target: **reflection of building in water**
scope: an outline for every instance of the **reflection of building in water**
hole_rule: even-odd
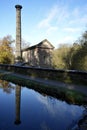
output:
[[[16,89],[16,94],[15,92],[16,100],[16,115],[15,124],[17,125],[21,123],[20,118],[20,107],[21,95],[21,86],[18,86],[17,84]]]

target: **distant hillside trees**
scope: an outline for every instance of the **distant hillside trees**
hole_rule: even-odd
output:
[[[11,43],[15,42],[14,41],[10,35],[9,35],[1,39],[0,40],[0,63],[8,64],[12,63],[14,58],[13,53],[12,46],[11,48]]]
[[[80,41],[79,39],[76,43],[72,43],[74,44],[70,46],[65,44],[66,45],[62,45],[57,49],[53,51],[52,60],[52,62],[53,68],[62,69],[70,69],[79,70],[83,70],[87,71],[87,31],[85,31],[80,39]]]

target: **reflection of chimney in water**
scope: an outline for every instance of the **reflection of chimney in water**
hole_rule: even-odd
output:
[[[15,6],[16,10],[16,57],[14,58],[16,58],[20,57],[21,59],[21,12],[22,6],[21,5],[17,5]]]
[[[21,95],[21,86],[18,86],[17,84],[16,89],[16,94],[15,92],[16,100],[16,118],[14,123],[17,125],[21,123],[20,118],[20,107]]]

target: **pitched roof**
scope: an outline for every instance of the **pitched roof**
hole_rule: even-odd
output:
[[[44,39],[44,40],[37,44],[23,49],[21,50],[24,51],[30,49],[38,48],[42,48],[41,45],[45,42],[49,43],[50,47],[42,47],[46,49],[48,48],[49,49],[54,49],[54,46],[46,39]]]

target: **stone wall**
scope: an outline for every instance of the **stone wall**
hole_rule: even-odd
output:
[[[30,66],[39,67],[43,67],[52,68],[52,63],[51,62],[52,56],[52,52],[54,48],[52,44],[46,39],[41,42],[33,46],[23,49],[22,50],[22,57],[26,63],[27,61],[29,65]]]
[[[75,82],[83,83],[87,85],[87,72],[74,70],[59,70],[55,69],[41,68],[31,67],[27,67],[11,65],[0,64],[0,70],[4,70],[12,72],[21,74],[33,77],[34,78],[41,78],[53,80],[68,82],[74,81]]]
[[[26,52],[26,50],[22,52],[22,56],[24,60],[24,61],[28,62],[30,66],[44,67],[48,67],[48,68],[52,67],[51,61],[52,49],[44,48],[46,49],[42,48],[35,48],[28,50]]]

